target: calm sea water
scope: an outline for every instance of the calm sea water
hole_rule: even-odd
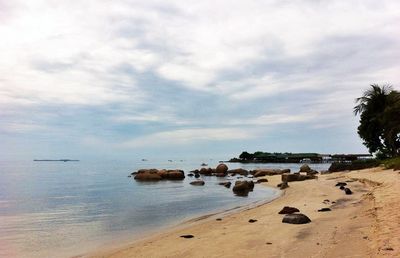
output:
[[[183,169],[186,173],[199,167],[203,161],[214,167],[218,164],[215,160],[171,161],[87,161],[77,162],[44,162],[22,161],[0,161],[0,257],[67,257],[83,253],[102,246],[111,241],[115,242],[137,238],[142,235],[195,217],[260,201],[272,200],[279,194],[277,190],[257,185],[247,198],[234,196],[232,190],[216,184],[227,179],[212,177],[205,177],[206,186],[193,186],[189,184],[192,178],[187,177],[182,181],[138,182],[126,176],[140,168],[152,168]],[[294,171],[298,170],[299,164],[227,164],[231,168],[253,169],[257,167],[280,168],[290,168]],[[311,165],[315,170],[327,170],[328,163]]]

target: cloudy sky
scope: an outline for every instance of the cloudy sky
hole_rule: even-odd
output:
[[[153,157],[181,157],[208,156],[229,157],[246,150],[337,153],[350,152],[366,152],[356,133],[358,119],[351,114],[355,98],[372,83],[389,83],[400,89],[400,1],[337,1],[325,0],[283,1],[249,0],[245,1],[139,0],[66,1],[52,0],[0,1],[0,150],[2,158]]]

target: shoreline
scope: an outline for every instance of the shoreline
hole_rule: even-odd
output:
[[[299,256],[312,257],[334,257],[338,256],[357,257],[380,257],[384,255],[400,255],[400,240],[393,240],[387,232],[400,233],[398,222],[391,222],[389,226],[379,224],[394,217],[387,214],[385,209],[381,216],[378,211],[382,205],[377,201],[387,202],[389,197],[394,201],[388,206],[395,215],[395,211],[400,205],[393,202],[397,200],[400,189],[394,186],[400,186],[400,177],[397,172],[376,168],[364,170],[320,175],[318,180],[310,180],[298,182],[290,182],[289,187],[278,197],[269,202],[240,210],[224,215],[219,222],[213,218],[220,217],[219,213],[183,222],[179,225],[153,234],[135,241],[117,246],[109,245],[79,257],[234,257],[240,256],[247,257],[295,257]],[[284,206],[291,206],[296,207],[313,221],[309,224],[299,225],[284,224],[281,221],[283,216],[276,213]],[[348,185],[353,190],[353,195],[346,195],[334,185],[341,180],[349,180]],[[280,181],[280,176],[267,176],[268,182],[261,185],[274,186]],[[322,207],[329,207],[333,210],[329,212],[316,212]],[[184,239],[179,236],[191,233],[195,237],[191,239]],[[256,223],[249,223],[248,219],[256,219]],[[385,192],[381,193],[383,186],[388,187]],[[330,199],[329,204],[324,203],[324,199]]]

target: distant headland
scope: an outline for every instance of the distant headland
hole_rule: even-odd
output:
[[[50,162],[71,162],[69,161],[73,162],[77,162],[81,160],[65,159],[35,159],[32,161],[40,161],[45,162],[43,161]]]
[[[374,157],[370,154],[330,154],[308,153],[291,153],[287,152],[283,153],[274,152],[274,153],[258,151],[253,153],[251,153],[244,151],[237,157],[230,159],[229,162],[248,163],[320,163],[343,162],[370,159]]]

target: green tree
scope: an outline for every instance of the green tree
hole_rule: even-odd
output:
[[[357,104],[354,108],[354,115],[360,115],[360,124],[358,128],[358,133],[364,143],[371,153],[377,152],[385,156],[395,156],[399,155],[400,139],[400,96],[399,92],[393,90],[391,86],[388,85],[380,86],[374,83],[361,97],[356,99]]]

